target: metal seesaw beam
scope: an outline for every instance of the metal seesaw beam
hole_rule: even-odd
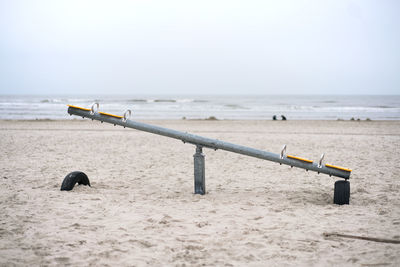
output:
[[[293,156],[281,154],[281,155],[257,149],[209,138],[152,125],[131,120],[125,120],[124,117],[101,112],[94,111],[92,106],[92,110],[69,105],[68,112],[69,114],[100,121],[131,128],[155,134],[177,139],[190,144],[196,145],[196,154],[194,155],[195,173],[195,193],[205,194],[204,156],[202,152],[203,147],[214,149],[219,149],[241,154],[295,167],[322,173],[333,176],[349,179],[351,170],[327,164],[325,165],[308,160]]]

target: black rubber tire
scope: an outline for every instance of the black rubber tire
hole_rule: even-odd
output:
[[[70,173],[64,178],[64,179],[61,186],[61,191],[69,191],[73,189],[76,183],[90,186],[90,182],[87,175],[84,173],[79,171],[75,171]]]
[[[340,180],[335,182],[334,191],[334,204],[342,205],[345,204],[349,204],[350,194],[350,183],[346,180]]]

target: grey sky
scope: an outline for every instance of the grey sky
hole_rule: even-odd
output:
[[[74,0],[62,1],[0,0],[0,94],[7,94],[160,94],[400,94],[400,1],[375,0],[331,1],[152,1],[92,1]]]

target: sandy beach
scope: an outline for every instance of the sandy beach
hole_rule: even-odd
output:
[[[224,151],[205,149],[207,195],[193,195],[193,162],[194,146],[173,139],[93,121],[80,119],[71,121],[0,121],[0,266],[257,266],[400,266],[400,244],[394,244],[338,237],[325,237],[325,233],[334,233],[400,240],[400,121],[213,121],[195,120],[145,121],[152,124],[278,153],[286,143],[288,153],[316,160],[325,152],[325,162],[352,169],[350,205],[333,205],[333,186],[337,178],[293,168]],[[72,192],[60,191],[61,182],[68,173],[77,170],[86,172],[93,187],[76,185]]]

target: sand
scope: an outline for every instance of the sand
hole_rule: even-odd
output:
[[[269,151],[279,153],[283,144],[287,144],[288,153],[316,160],[325,152],[325,162],[352,168],[350,205],[333,205],[333,186],[337,178],[293,168],[224,151],[205,149],[207,195],[193,195],[193,162],[194,146],[173,139],[87,120],[69,121],[0,121],[0,206],[0,266],[70,265],[75,266],[356,266],[400,266],[400,245],[339,237],[326,237],[323,233],[338,233],[400,240],[400,122],[350,121],[147,121],[154,124]],[[60,191],[61,184],[66,174],[76,170],[84,171],[89,177],[92,187],[77,185],[72,192]]]

